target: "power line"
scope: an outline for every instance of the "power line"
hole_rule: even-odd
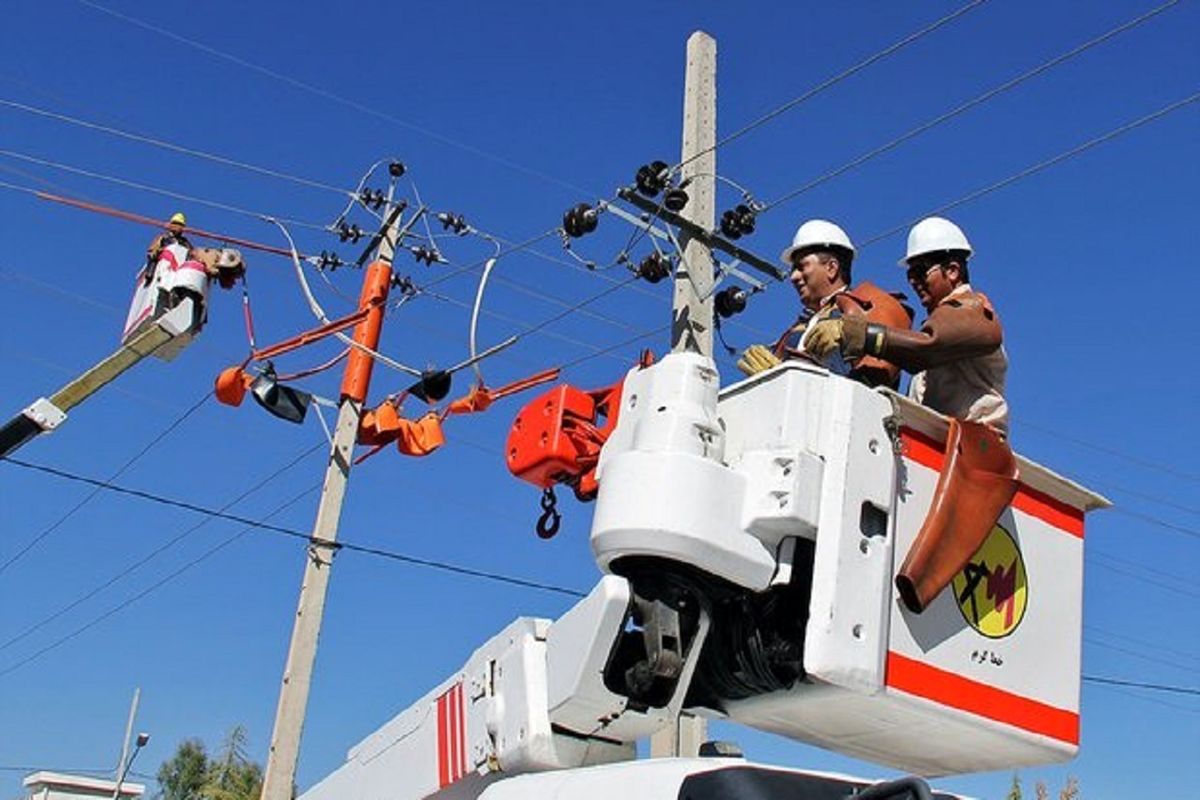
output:
[[[89,600],[160,555],[186,539],[193,533],[213,521],[214,517],[205,517],[199,522],[185,529],[141,558],[119,571],[107,580],[69,603],[27,627],[19,633],[0,643],[0,651],[5,650]],[[326,443],[322,440],[304,451],[220,507],[217,511],[224,512],[256,492],[315,452],[325,447]],[[309,488],[309,492],[319,488],[320,484]],[[89,497],[102,490],[98,486]]]
[[[1173,523],[1150,515],[1116,506],[1109,510],[1113,512],[1136,519],[1172,531],[1196,538],[1200,538],[1200,529],[1193,528]]]
[[[905,230],[924,217],[942,214],[949,210],[980,198],[1068,159],[1130,131],[1168,115],[1200,100],[1200,91],[1151,113],[1120,126],[1057,155],[1037,163],[994,183],[969,193],[929,211],[919,217],[870,237],[860,245],[860,249],[892,236]]]
[[[204,405],[212,395],[212,391],[206,391],[204,395],[175,419],[125,462],[110,476],[109,481],[115,480],[132,466]],[[0,574],[4,573],[7,569],[19,560],[34,547],[57,529],[87,504],[100,492],[102,488],[95,488],[74,506],[30,540],[0,565]]]
[[[101,489],[200,514],[242,524],[249,528],[262,530],[304,540],[308,543],[319,543],[307,532],[209,508],[193,502],[168,497],[144,490],[130,488],[58,468],[26,461],[9,456],[1,460],[19,467],[94,486]],[[563,594],[574,597],[583,597],[585,593],[573,589],[436,560],[416,557],[402,553],[340,540],[334,544],[335,549],[367,553],[415,565],[428,567],[444,571]]]
[[[1170,0],[1072,49],[990,89],[842,165],[811,180],[761,207],[759,213],[770,210],[835,178],[885,153],[931,129],[978,106],[1011,89],[1145,22],[1176,5],[1181,0]]]
[[[1023,420],[1013,421],[1019,427],[1026,428],[1108,455],[1145,468],[1157,471],[1185,480],[1200,483],[1200,475],[1182,471],[1173,466],[1163,464],[1119,451],[1106,446],[1086,441],[1061,432],[1056,430],[1036,425]]]
[[[1155,683],[1151,683],[1084,674],[1081,681],[1097,684],[1134,688],[1193,696],[1200,696],[1200,688]]]
[[[328,231],[328,225],[315,223],[254,211],[225,203],[149,185],[112,175],[106,174],[27,154],[0,148],[0,155],[78,175],[95,179],[133,189],[218,209],[260,220],[271,217],[292,225],[322,231]]]
[[[287,181],[300,185],[336,193],[344,197],[350,194],[346,189],[272,169],[262,167],[246,162],[205,151],[172,143],[164,140],[90,121],[35,106],[6,99],[0,97],[0,106],[6,107],[130,140],[262,175]]]
[[[921,39],[983,4],[987,0],[972,0],[963,6],[923,28],[908,35],[887,47],[818,84],[812,88],[719,140],[712,146],[703,150],[672,168],[672,173],[684,165],[713,151],[761,126],[814,96],[867,68],[877,62],[896,53],[905,47]]]
[[[76,0],[81,4],[115,18],[173,40],[314,95],[346,107],[415,132],[427,137],[530,176],[546,181],[575,192],[592,193],[587,190],[548,174],[525,166],[509,159],[483,150],[351,99],[252,62],[199,41],[181,35],[171,30],[159,27],[88,0]]]

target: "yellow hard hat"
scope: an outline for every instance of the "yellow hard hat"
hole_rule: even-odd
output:
[[[177,223],[181,225],[186,225],[187,223],[185,215],[181,212],[177,212],[170,218],[169,223],[173,224]]]

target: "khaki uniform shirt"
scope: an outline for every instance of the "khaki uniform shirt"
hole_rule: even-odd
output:
[[[1009,410],[1004,394],[1008,360],[1003,346],[987,354],[953,361],[927,369],[914,375],[909,388],[909,398],[948,416],[986,424],[1007,433]],[[942,303],[972,291],[968,283],[955,289]],[[986,303],[986,296],[974,293]],[[936,307],[930,317],[937,313]]]

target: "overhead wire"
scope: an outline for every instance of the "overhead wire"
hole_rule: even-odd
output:
[[[530,176],[538,178],[574,192],[589,193],[588,190],[544,172],[525,166],[505,157],[494,154],[472,145],[457,140],[375,108],[247,60],[171,30],[157,26],[89,0],[77,0],[80,4],[109,15],[115,18],[253,71],[324,99],[412,131],[432,139]]]
[[[260,166],[195,148],[183,146],[164,140],[98,123],[36,106],[0,97],[0,106],[51,119],[148,145],[250,172],[287,181],[299,185],[336,193],[342,196],[350,194],[346,189],[281,171]]]
[[[904,143],[1080,55],[1151,19],[1177,5],[1181,0],[1169,0],[1117,26],[978,95],[843,164],[760,206],[759,213],[764,213],[892,150]]]
[[[216,517],[206,516],[195,524],[185,528],[180,533],[151,550],[140,558],[124,567],[106,580],[58,609],[26,627],[0,644],[0,652],[7,649],[91,599],[148,563],[187,539],[198,530],[213,521]],[[218,508],[219,512],[226,512],[314,453],[324,448],[324,441],[306,449]],[[103,487],[94,487],[93,494],[103,491]],[[306,491],[312,491],[315,486]]]
[[[52,467],[9,457],[5,460],[15,465],[72,480],[91,484],[105,489],[216,518],[242,523],[244,528],[143,590],[80,627],[0,671],[0,677],[8,674],[76,637],[172,580],[251,530],[262,530],[279,533],[311,543],[321,543],[319,539],[296,529],[272,524],[267,520],[319,487],[313,486],[275,509],[264,518],[256,520],[141,490],[132,489]],[[408,564],[445,571],[467,577],[472,577],[579,598],[586,596],[583,591],[544,582],[529,580],[487,570],[482,570],[437,560],[416,557],[383,548],[343,541],[334,542],[335,549],[362,553]],[[1081,677],[1084,682],[1187,695],[1200,695],[1200,688],[1122,679],[1086,674]]]
[[[193,195],[169,190],[108,174],[102,173],[7,149],[0,149],[0,155],[35,164],[137,190],[217,209],[260,220],[264,219],[272,215]],[[323,231],[328,229],[326,225],[276,215],[276,217],[296,226]]]
[[[108,480],[114,480],[122,475],[201,408],[213,394],[207,390],[204,395],[181,413],[130,457],[123,462],[112,474]],[[78,502],[28,541],[0,564],[0,574],[2,574],[60,527],[98,495],[101,489],[95,488]]]
[[[251,528],[302,540],[310,544],[321,544],[325,542],[304,531],[210,508],[194,502],[172,498],[146,490],[131,488],[87,476],[65,469],[28,461],[8,455],[0,461],[28,470],[39,472],[72,481],[99,487],[104,490],[240,524]],[[584,597],[585,593],[575,589],[432,559],[427,559],[340,539],[332,544],[335,549],[369,554],[449,572],[576,597]]]
[[[300,286],[311,311],[318,320],[327,325],[331,322],[308,284],[294,240],[284,224],[273,218],[266,220],[276,225],[288,243],[295,272]],[[348,346],[364,353],[393,369],[415,377],[421,377],[421,371],[393,359],[343,333],[339,332],[333,335]]]
[[[957,9],[834,75],[806,91],[720,139],[710,146],[671,167],[671,172],[675,172],[683,166],[736,140],[824,91],[912,44],[984,4],[987,0],[972,0]]]
[[[973,201],[1028,177],[1147,124],[1162,118],[1200,100],[1200,91],[1190,95],[1075,146],[1054,156],[1038,162],[1007,177],[934,208],[918,217],[869,237],[860,245],[861,249],[904,231],[924,217],[943,214],[947,211]]]

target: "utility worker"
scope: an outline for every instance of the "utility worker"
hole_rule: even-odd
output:
[[[186,247],[189,251],[193,248],[191,243],[184,234],[186,226],[186,216],[181,212],[177,212],[171,216],[164,229],[164,232],[156,236],[147,247],[147,261],[145,275],[147,283],[151,280],[160,254],[165,247],[176,244]]]
[[[900,263],[929,316],[919,331],[897,329],[852,316],[820,321],[808,339],[809,350],[819,355],[835,349],[848,359],[865,355],[883,357],[914,374],[909,393],[912,398],[951,418],[946,443],[946,455],[927,517],[895,578],[900,599],[911,612],[920,614],[971,560],[1017,492],[1018,480],[1017,464],[1007,441],[1008,409],[1004,394],[1007,363],[1001,325],[989,299],[971,288],[967,263],[973,250],[961,228],[942,217],[929,217],[916,224],[909,233],[906,255]]]
[[[851,268],[856,249],[842,227],[826,220],[814,219],[805,222],[797,229],[791,245],[782,252],[780,258],[791,269],[790,280],[798,294],[803,308],[798,320],[784,332],[773,346],[753,345],[744,352],[737,366],[748,376],[774,366],[789,358],[806,358],[871,386],[886,385],[894,388],[898,385],[899,369],[878,357],[863,355],[845,360],[830,347],[818,355],[807,344],[816,321],[846,316],[852,316],[907,328],[911,323],[912,313],[896,298],[867,281],[850,290]]]
[[[1008,426],[1008,407],[1003,394],[1008,363],[1002,344],[1002,327],[988,297],[971,289],[967,262],[973,250],[961,228],[941,217],[929,217],[916,224],[909,233],[906,256],[899,264],[907,267],[907,279],[930,316],[919,331],[903,330],[855,317],[824,321],[806,338],[807,348],[821,358],[836,348],[844,358],[881,357],[915,374],[908,392],[912,398],[952,418],[983,423],[1004,433]]]

